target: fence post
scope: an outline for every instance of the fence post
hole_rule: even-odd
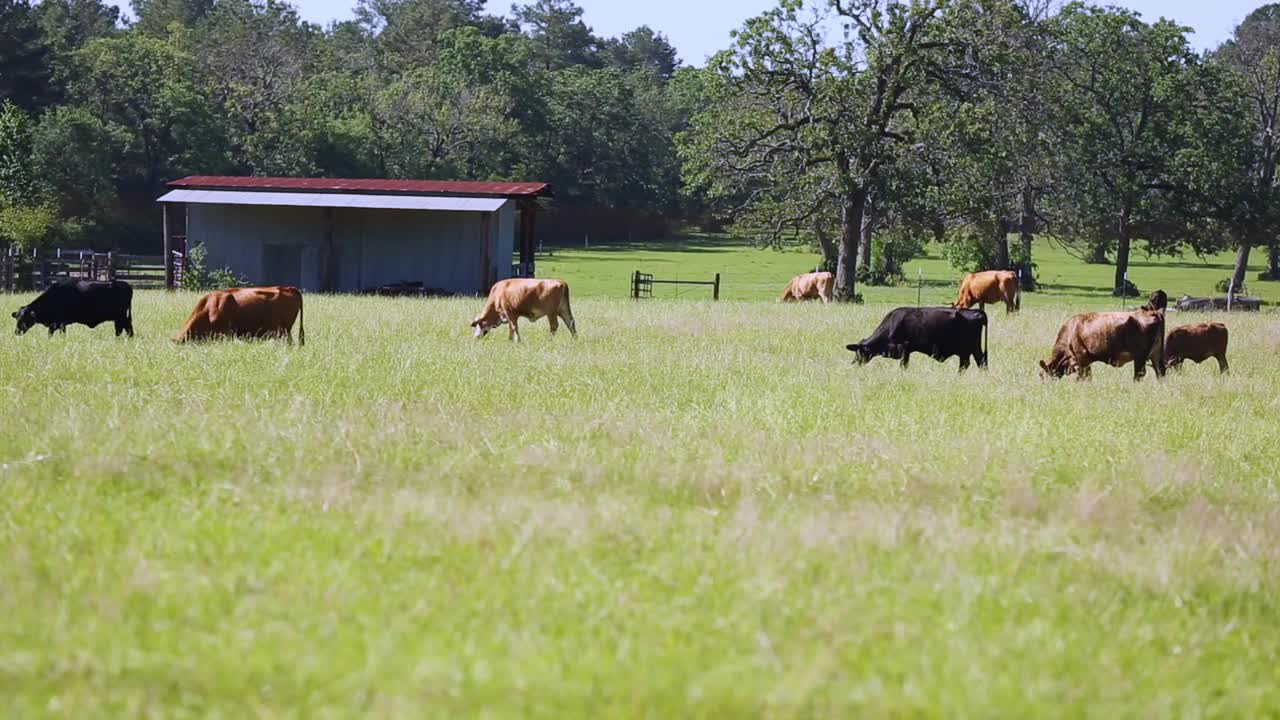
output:
[[[922,288],[923,268],[918,268],[917,307],[920,307],[922,302]]]
[[[639,279],[640,273],[638,270],[633,272],[631,286],[631,295],[633,299],[639,299]]]
[[[713,300],[717,302],[720,298],[720,285],[721,277],[720,273],[716,273],[714,282],[713,295]]]

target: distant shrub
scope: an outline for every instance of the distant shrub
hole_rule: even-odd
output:
[[[182,277],[182,285],[183,289],[194,291],[204,291],[244,286],[247,280],[228,268],[222,268],[211,270],[207,268],[207,250],[203,243],[197,243],[189,249],[186,259],[186,263]]]

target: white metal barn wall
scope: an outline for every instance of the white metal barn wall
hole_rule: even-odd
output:
[[[515,223],[514,201],[507,201],[494,213],[414,210],[233,205],[193,203],[189,205],[188,243],[205,243],[211,268],[229,267],[253,283],[269,284],[277,281],[265,276],[263,263],[267,245],[300,246],[301,276],[303,290],[318,290],[321,285],[321,250],[326,230],[326,213],[332,213],[336,267],[335,290],[350,292],[389,283],[418,280],[431,288],[452,292],[481,292],[481,261],[484,253],[482,228],[489,227],[492,276],[500,280],[511,276]]]

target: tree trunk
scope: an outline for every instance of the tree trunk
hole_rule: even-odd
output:
[[[1269,247],[1269,260],[1268,275],[1269,279],[1275,281],[1280,279],[1280,245],[1273,245]]]
[[[1033,271],[1032,252],[1032,246],[1034,238],[1035,220],[1034,197],[1028,182],[1024,187],[1022,194],[1022,210],[1019,225],[1022,254],[1022,258],[1019,268],[1021,272],[1020,285],[1023,291],[1035,291],[1036,285]]]
[[[1245,283],[1251,249],[1251,242],[1247,239],[1241,241],[1240,245],[1238,249],[1233,273],[1231,281],[1231,286],[1235,292],[1240,292]]]
[[[835,286],[835,296],[839,302],[854,302],[856,297],[856,262],[866,198],[866,192],[862,190],[847,191],[842,203],[841,234]]]
[[[1128,219],[1128,211],[1122,211],[1119,226],[1119,235],[1117,244],[1113,295],[1119,297],[1125,297],[1127,293],[1126,279],[1131,247],[1130,229]]]
[[[860,240],[858,250],[858,260],[857,267],[869,272],[872,268],[872,259],[873,239],[878,217],[873,202],[865,202],[860,227]]]
[[[1005,218],[1001,217],[996,219],[994,225],[994,235],[993,240],[995,253],[994,254],[996,269],[1005,270],[1011,267],[1009,243],[1008,242],[1008,224]]]
[[[822,269],[825,271],[833,271],[838,267],[839,250],[837,245],[827,234],[824,229],[820,218],[815,218],[814,225],[815,236],[822,256]]]
[[[1108,250],[1106,242],[1098,242],[1091,247],[1090,252],[1085,261],[1090,264],[1107,264],[1110,262],[1107,254]]]

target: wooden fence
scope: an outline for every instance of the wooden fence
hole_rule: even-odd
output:
[[[163,255],[141,255],[109,252],[103,253],[86,250],[59,249],[40,251],[19,252],[16,248],[10,247],[0,252],[0,290],[8,292],[31,289],[39,291],[60,280],[70,279],[110,281],[117,280],[125,281],[137,289],[165,288],[165,265]],[[181,286],[181,275],[185,268],[185,257],[180,253],[174,252],[175,286]]]

